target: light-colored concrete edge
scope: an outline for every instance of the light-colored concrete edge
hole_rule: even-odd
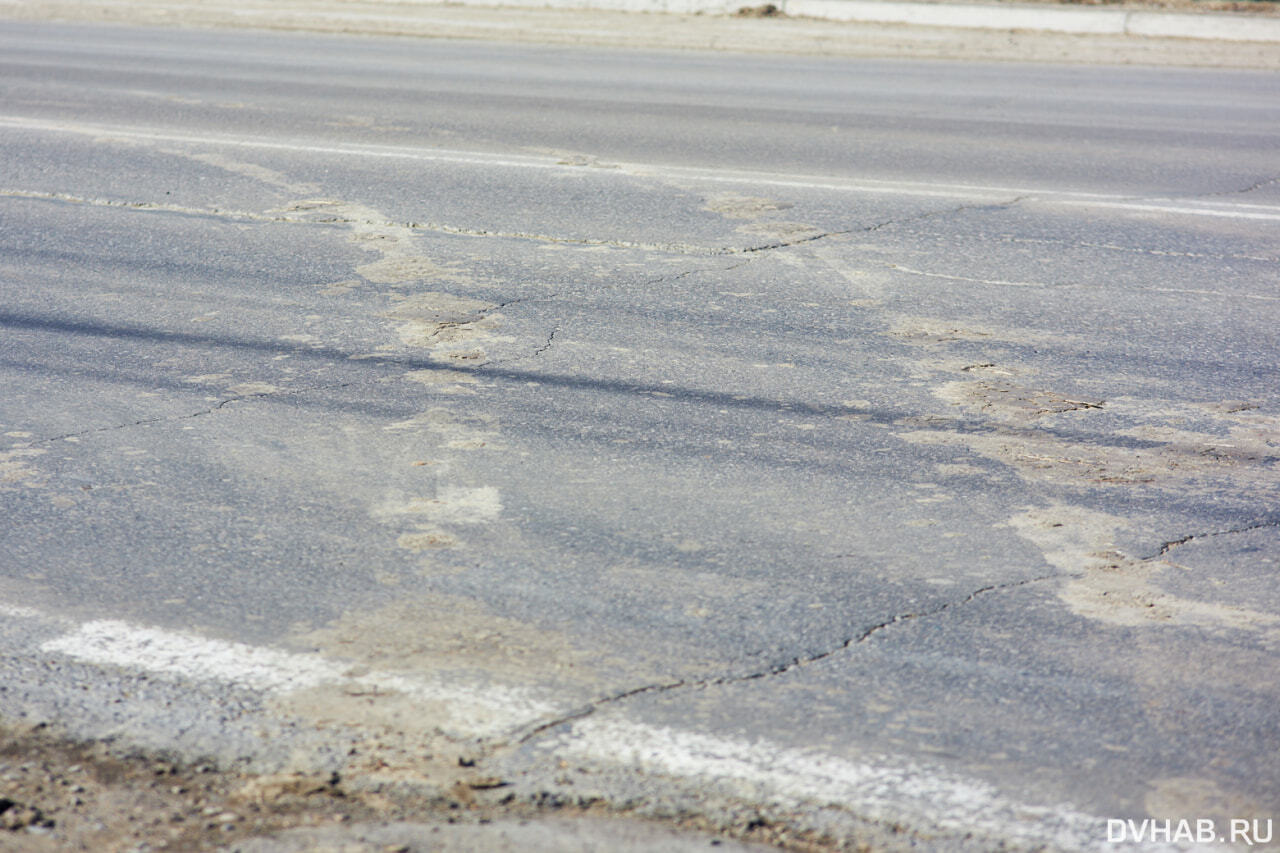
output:
[[[1280,42],[1280,18],[1202,13],[1174,13],[1120,9],[1047,7],[1023,5],[896,2],[889,0],[406,0],[416,5],[445,5],[643,12],[651,13],[724,15],[771,2],[780,12],[792,16],[843,22],[881,23],[996,30],[1026,30],[1078,34],[1170,37],[1247,42]]]

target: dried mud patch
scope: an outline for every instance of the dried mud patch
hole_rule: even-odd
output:
[[[369,612],[349,612],[334,625],[297,638],[300,643],[378,670],[421,674],[460,671],[501,678],[505,683],[530,685],[595,683],[598,679],[591,665],[595,653],[580,647],[564,633],[503,617],[472,600],[442,595],[395,603]]]
[[[99,853],[141,849],[183,851],[216,850],[242,839],[297,826],[331,825],[344,819],[370,817],[378,813],[345,793],[337,776],[281,775],[273,785],[233,771],[218,770],[210,763],[183,763],[162,756],[123,752],[104,743],[77,743],[51,727],[4,725],[0,727],[0,849],[38,853],[46,851],[91,851]]]
[[[978,322],[899,314],[893,321],[885,334],[903,343],[936,351],[946,345],[964,343],[1008,344],[1038,346],[1052,344],[1056,346],[1073,346],[1084,340],[1073,334],[1036,329],[999,327]],[[965,362],[976,368],[992,368],[1011,369],[1010,365],[978,362]],[[918,366],[924,367],[938,364],[936,358]]]
[[[1088,488],[1099,486],[1137,486],[1184,491],[1228,488],[1241,497],[1272,497],[1280,486],[1280,418],[1226,404],[1197,406],[1198,429],[1186,429],[1168,425],[1187,420],[1189,406],[1154,400],[1089,398],[1003,381],[979,378],[943,383],[934,393],[952,407],[980,417],[991,426],[987,431],[962,433],[928,428],[899,435],[909,442],[963,447],[1008,465],[1029,482]],[[1104,426],[1091,419],[1101,413],[1130,421],[1133,426]]]
[[[711,196],[706,199],[703,209],[733,219],[756,219],[769,213],[793,208],[793,204],[761,197],[749,196],[736,193],[723,193]]]
[[[0,451],[0,490],[9,490],[15,487],[40,488],[46,484],[46,477],[31,461],[48,452],[42,448],[18,447],[5,451]]]
[[[1024,387],[1009,381],[996,381],[983,379],[946,383],[935,393],[942,399],[968,408],[994,420],[1010,423],[1021,423],[1033,421],[1047,415],[1091,409],[1103,409],[1106,402],[1099,400],[1074,399],[1051,391]],[[981,363],[960,368],[963,372],[976,373],[997,370],[996,365]]]
[[[1266,819],[1272,816],[1272,810],[1254,798],[1225,788],[1212,780],[1200,777],[1181,776],[1160,778],[1152,781],[1143,802],[1148,814],[1159,820],[1167,819],[1176,822],[1191,814],[1213,819],[1225,827],[1231,819]]]
[[[458,415],[443,407],[434,407],[410,418],[387,425],[383,429],[390,432],[429,433],[437,436],[443,447],[452,450],[502,450],[506,448],[501,441],[501,428],[496,418],[478,413],[473,415]]]
[[[1161,557],[1139,559],[1114,548],[1115,535],[1129,523],[1117,516],[1064,504],[1055,504],[1048,507],[1031,509],[1009,520],[1014,531],[1040,548],[1046,560],[1069,575],[1058,593],[1074,614],[1116,626],[1146,627],[1155,624],[1190,625],[1205,629],[1226,629],[1254,633],[1267,644],[1280,648],[1280,615],[1175,595],[1160,587],[1161,576],[1176,569],[1173,563]]]
[[[760,221],[742,225],[735,229],[739,233],[752,237],[781,242],[796,242],[815,238],[824,234],[824,230],[802,222],[772,221]]]
[[[80,742],[49,726],[0,725],[0,850],[18,853],[135,853],[146,850],[179,853],[238,850],[347,850],[365,853],[434,849],[435,827],[508,821],[516,826],[550,817],[563,821],[593,816],[602,821],[619,813],[601,801],[579,803],[563,797],[544,803],[515,798],[504,780],[485,770],[483,761],[450,751],[423,752],[417,745],[371,741],[357,749],[343,774],[287,772],[261,776],[199,760],[188,761],[161,754],[129,751],[105,742]],[[370,827],[385,827],[388,843],[367,844]],[[602,838],[622,837],[628,829],[603,824]],[[689,829],[720,829],[689,818]],[[397,749],[411,764],[397,766]],[[744,834],[762,840],[769,837],[757,830]],[[562,831],[571,841],[576,835],[568,826]]]
[[[945,428],[922,417],[902,423],[920,428],[898,434],[905,442],[962,448],[1008,466],[1029,484],[1083,494],[1103,488],[1138,494],[1214,495],[1225,492],[1266,507],[1280,491],[1280,419],[1244,401],[1228,401],[1193,404],[1121,396],[1107,399],[1061,392],[1016,381],[1029,372],[991,362],[977,362],[959,371],[967,376],[938,384],[933,394],[961,416]],[[1132,520],[1056,500],[1046,508],[1031,509],[1009,520],[1013,530],[1039,547],[1047,561],[1065,572],[1059,595],[1073,613],[1105,624],[1132,627],[1159,625],[1195,626],[1199,630],[1248,632],[1270,649],[1280,644],[1280,614],[1170,592],[1172,573],[1189,571],[1161,553],[1149,557],[1133,556],[1117,546],[1120,531],[1133,532]],[[927,344],[987,338],[991,330],[962,328],[916,324],[898,327],[896,333]]]
[[[414,228],[408,224],[395,222],[379,211],[362,204],[334,199],[312,198],[293,202],[276,212],[287,216],[315,222],[345,225],[350,229],[350,241],[361,249],[379,255],[377,259],[357,267],[355,272],[365,280],[377,284],[402,285],[417,281],[444,281],[469,284],[474,281],[467,272],[452,266],[439,264],[427,256],[420,247]]]

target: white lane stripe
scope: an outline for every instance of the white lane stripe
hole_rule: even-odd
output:
[[[84,623],[75,631],[41,644],[41,651],[61,653],[82,661],[103,665],[113,665],[204,681],[219,681],[266,692],[288,692],[345,680],[342,668],[318,656],[297,655],[239,643],[219,641],[157,629],[136,627],[116,619]]]
[[[863,763],[765,742],[748,743],[622,720],[588,716],[545,742],[542,748],[628,769],[641,768],[696,784],[729,782],[746,800],[827,805],[873,820],[908,821],[962,832],[980,830],[994,839],[1057,844],[1070,849],[1101,849],[1103,820],[1063,807],[1035,807],[1007,800],[983,782],[902,762]],[[40,646],[41,652],[62,654],[82,662],[239,687],[277,696],[331,684],[350,692],[374,690],[400,693],[434,705],[428,715],[447,734],[460,738],[502,736],[554,713],[553,705],[535,698],[525,689],[492,683],[445,683],[414,676],[380,673],[354,677],[346,674],[349,665],[317,654],[300,654],[134,625],[116,619],[88,622]],[[29,608],[0,605],[0,615],[58,621]],[[442,703],[451,720],[435,719]],[[1106,845],[1106,850],[1124,850],[1124,845]]]
[[[1280,220],[1280,208],[1272,208],[1255,205],[1243,205],[1232,207],[1218,205],[1214,207],[1202,206],[1189,206],[1185,203],[1160,204],[1147,202],[1096,200],[1090,201],[1064,200],[1057,202],[1063,205],[1093,207],[1165,213],[1238,219],[1267,220],[1275,221]],[[1256,213],[1248,208],[1258,208]]]
[[[589,759],[702,782],[731,782],[739,790],[746,785],[752,796],[770,798],[789,804],[833,805],[874,821],[912,825],[927,832],[931,825],[980,841],[1011,842],[1076,850],[1130,850],[1159,851],[1183,849],[1177,846],[1106,842],[1106,820],[1063,806],[1031,806],[1009,800],[984,782],[883,758],[879,764],[853,762],[812,751],[793,749],[767,742],[746,743],[662,727],[591,717],[573,723],[572,731],[545,745],[557,755],[574,754]]]
[[[196,135],[159,132],[130,127],[36,120],[15,116],[0,116],[0,127],[142,141],[225,146],[282,151],[400,159],[473,165],[500,166],[515,168],[581,170],[581,167],[563,165],[557,159],[515,155],[494,155],[481,152],[456,151],[447,149],[417,149],[391,146],[353,145],[328,146],[290,142],[275,142],[258,138],[234,138],[215,134]]]
[[[618,175],[678,179],[716,184],[758,186],[914,197],[965,199],[979,202],[1010,203],[1016,198],[1044,204],[1092,206],[1183,215],[1258,220],[1280,220],[1280,206],[1210,201],[1137,200],[1134,196],[1027,187],[901,181],[825,179],[817,176],[612,162],[608,168],[589,168],[565,163],[555,158],[452,150],[369,145],[321,145],[254,138],[171,133],[124,126],[97,125],[0,115],[0,127],[142,141],[237,147],[268,151],[279,151],[562,172],[566,174]]]
[[[41,652],[62,654],[83,662],[162,674],[197,681],[221,683],[279,696],[330,684],[347,692],[399,693],[423,702],[444,703],[448,718],[441,727],[460,737],[493,737],[516,729],[533,719],[550,716],[557,708],[519,688],[389,673],[349,676],[352,665],[316,654],[300,654],[152,628],[139,627],[117,620],[102,620],[82,624],[75,630],[41,644]]]
[[[50,619],[46,615],[34,609],[25,607],[0,604],[0,616],[30,620],[40,620],[44,621]]]

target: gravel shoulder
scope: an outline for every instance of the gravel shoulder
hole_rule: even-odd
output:
[[[651,49],[701,50],[844,57],[903,57],[997,61],[1273,69],[1280,67],[1280,52],[1271,44],[1128,36],[1078,35],[1021,31],[970,30],[885,24],[845,23],[781,17],[729,17],[540,9],[485,8],[351,0],[214,0],[200,3],[163,0],[0,0],[0,18],[15,20],[70,21],[176,27],[242,28],[369,35],[492,40],[527,43]]]

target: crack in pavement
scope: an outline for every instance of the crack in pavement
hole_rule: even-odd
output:
[[[221,410],[232,403],[270,397],[283,397],[319,391],[333,390],[378,381],[374,379],[305,387],[253,393],[230,397],[202,410],[183,414],[151,418],[57,435],[50,437],[32,439],[27,443],[31,445],[47,444],[68,439],[109,432],[119,431],[153,424],[178,422],[206,416]]]
[[[820,233],[791,240],[750,247],[738,250],[726,250],[726,253],[748,254],[801,245],[833,237],[862,233],[872,233],[888,227],[940,217],[953,215],[972,210],[1003,210],[1028,200],[1031,196],[1022,195],[1003,202],[976,204],[965,204],[938,210],[927,211],[910,216],[893,218],[867,226]]]
[[[381,227],[401,228],[461,236],[524,240],[551,244],[617,248],[696,256],[718,256],[752,254],[796,246],[829,238],[858,233],[871,233],[886,227],[974,210],[1008,208],[1031,197],[1023,195],[1004,202],[962,205],[888,220],[867,226],[819,233],[789,240],[744,247],[707,247],[681,243],[648,242],[601,238],[563,237],[533,232],[509,231],[465,227],[426,221],[376,220],[337,216],[314,217],[216,208],[200,208],[165,203],[131,201],[8,188],[0,188],[0,197],[17,198],[93,206],[268,223]]]
[[[662,276],[641,282],[640,286],[645,287],[653,285],[677,281],[693,275],[704,273],[721,273],[736,270],[757,259],[751,258],[726,267],[692,269],[669,275]],[[754,251],[749,249],[742,252]]]
[[[1001,243],[1051,246],[1067,248],[1094,249],[1132,254],[1203,260],[1228,261],[1252,261],[1270,263],[1280,263],[1280,257],[1260,255],[1200,252],[1130,246],[1116,244],[1042,237],[1020,237],[1010,234],[995,234],[976,232],[974,236],[984,240],[1003,242]]]
[[[1270,185],[1280,183],[1280,175],[1278,175],[1258,180],[1249,186],[1242,189],[1230,190],[1205,194],[1208,196],[1216,197],[1234,195],[1240,195],[1250,193]]]
[[[1280,527],[1280,521],[1267,521],[1241,527],[1203,533],[1190,534],[1181,538],[1167,541],[1163,543],[1155,554],[1140,558],[1143,562],[1159,559],[1178,547],[1193,541],[1269,528]]]
[[[698,689],[715,686],[741,683],[783,675],[795,669],[825,660],[864,643],[881,632],[897,624],[932,617],[969,603],[987,594],[1021,587],[1050,580],[1057,580],[1073,576],[1068,574],[1054,573],[1023,580],[985,586],[973,591],[961,599],[943,603],[929,610],[899,614],[865,629],[826,651],[802,657],[798,656],[760,671],[739,675],[729,675],[693,680],[682,679],[637,687],[592,700],[586,704],[548,721],[531,723],[510,733],[503,743],[494,744],[494,748],[526,743],[544,732],[569,722],[589,716],[604,706],[618,703],[637,696],[652,693],[664,693],[682,689]]]
[[[706,247],[680,243],[655,243],[609,239],[561,237],[533,232],[506,231],[456,226],[435,222],[379,220],[335,216],[313,217],[218,208],[202,208],[155,202],[120,200],[79,196],[71,194],[0,188],[0,197],[47,201],[80,205],[243,221],[307,225],[387,227],[471,237],[525,240],[550,244],[631,249],[694,256],[714,256],[738,253],[745,250],[733,247]]]
[[[554,342],[555,337],[560,330],[560,326],[555,326],[548,336],[545,343],[536,349],[534,351],[530,357],[537,357],[549,350]]]

